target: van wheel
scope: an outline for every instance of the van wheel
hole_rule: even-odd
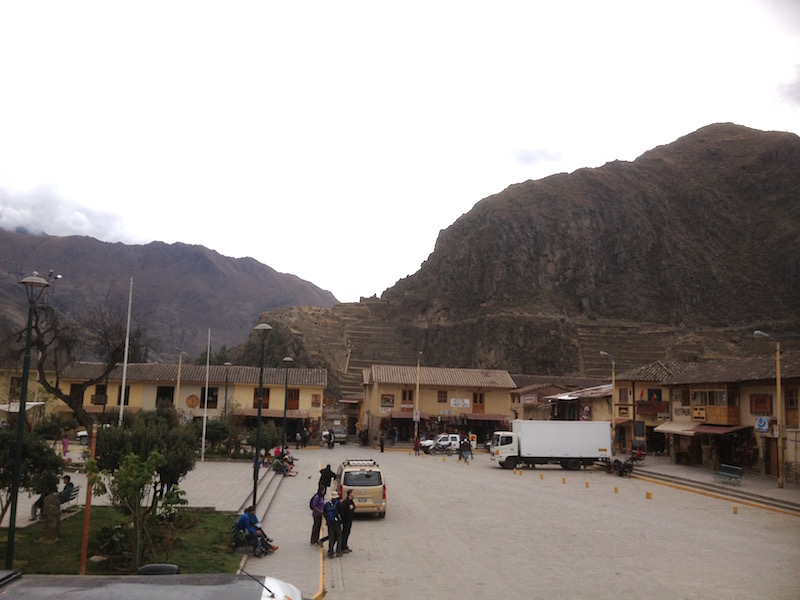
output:
[[[378,518],[385,518],[386,514],[385,512],[382,512],[378,513]]]

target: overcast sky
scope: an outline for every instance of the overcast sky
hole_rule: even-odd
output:
[[[378,293],[416,271],[433,250],[437,235],[480,200],[517,182],[635,157],[713,122],[732,122],[759,129],[800,132],[800,0],[656,2],[473,1],[171,2],[36,2],[0,2],[0,226],[138,244],[157,241],[200,244],[231,257],[250,256],[279,271],[298,275],[348,302]],[[57,269],[59,265],[30,265],[30,269]]]

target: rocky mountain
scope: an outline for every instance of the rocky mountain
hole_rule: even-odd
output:
[[[599,167],[517,184],[481,201],[441,233],[429,258],[418,271],[375,298],[338,305],[332,295],[292,276],[279,274],[251,259],[228,259],[202,247],[158,244],[130,247],[80,238],[41,238],[0,231],[0,305],[22,311],[17,279],[33,268],[58,268],[66,279],[57,283],[59,301],[73,311],[111,292],[126,300],[129,277],[133,277],[136,304],[158,328],[165,350],[181,344],[202,353],[207,328],[211,326],[214,345],[245,342],[259,313],[276,328],[272,335],[301,363],[330,368],[331,389],[343,395],[360,391],[361,368],[374,364],[424,364],[430,366],[494,368],[533,375],[608,377],[611,363],[601,351],[614,355],[618,372],[657,360],[766,354],[774,350],[766,340],[753,338],[753,329],[769,330],[787,349],[800,348],[800,141],[795,134],[759,131],[731,124],[715,124],[654,149],[631,162],[616,161]]]
[[[280,273],[250,258],[233,259],[201,246],[155,242],[145,245],[129,245],[103,242],[87,237],[61,237],[36,235],[0,230],[0,303],[5,317],[24,324],[26,307],[24,293],[18,281],[36,269],[45,277],[51,268],[64,278],[54,282],[50,297],[61,311],[78,316],[100,302],[117,303],[126,311],[131,278],[133,278],[133,318],[141,319],[149,334],[155,338],[155,347],[148,349],[152,358],[177,360],[175,348],[182,347],[192,359],[205,351],[208,328],[212,329],[212,349],[218,349],[224,344],[230,347],[245,341],[262,313],[275,308],[300,305],[331,307],[338,302],[331,293],[293,275]]]
[[[435,249],[417,273],[398,282],[379,298],[330,311],[341,330],[337,338],[349,340],[347,350],[340,345],[329,357],[336,361],[347,352],[349,376],[356,389],[360,366],[398,359],[409,365],[420,355],[423,364],[434,366],[503,368],[515,373],[608,376],[611,362],[600,351],[614,355],[619,370],[661,359],[680,359],[770,353],[773,347],[751,335],[755,328],[771,331],[787,348],[800,343],[800,140],[795,134],[759,131],[731,124],[715,124],[654,149],[635,159],[517,184],[481,201],[439,235]],[[325,321],[317,313],[307,320],[301,313],[280,311],[269,318],[290,320],[309,346],[326,347],[313,324]],[[364,331],[375,331],[393,341],[396,351],[376,347]]]

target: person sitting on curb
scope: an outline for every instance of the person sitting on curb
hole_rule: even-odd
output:
[[[264,555],[268,551],[262,546],[262,542],[266,536],[261,534],[256,527],[257,519],[255,516],[255,507],[250,505],[239,518],[237,522],[237,529],[243,532],[247,541],[252,541],[253,547],[253,555],[259,558]],[[273,548],[276,550],[277,546]]]
[[[259,520],[254,510],[253,512],[249,513],[251,524],[261,539],[261,544],[264,549],[263,554],[267,554],[278,550],[278,545],[272,545],[273,539],[267,536],[262,524]]]

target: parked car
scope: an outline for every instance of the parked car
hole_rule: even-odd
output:
[[[429,440],[424,440],[420,442],[420,449],[427,454],[430,454],[433,447],[435,446],[443,450],[450,448],[451,451],[457,452],[459,448],[461,439],[459,434],[455,433],[446,433],[444,434],[439,434],[435,439]]]
[[[371,513],[376,514],[381,518],[385,517],[387,506],[387,499],[385,477],[383,472],[377,462],[372,459],[347,459],[338,467],[335,479],[335,484],[340,496],[344,498],[348,490],[353,490],[353,497],[357,513]]]

